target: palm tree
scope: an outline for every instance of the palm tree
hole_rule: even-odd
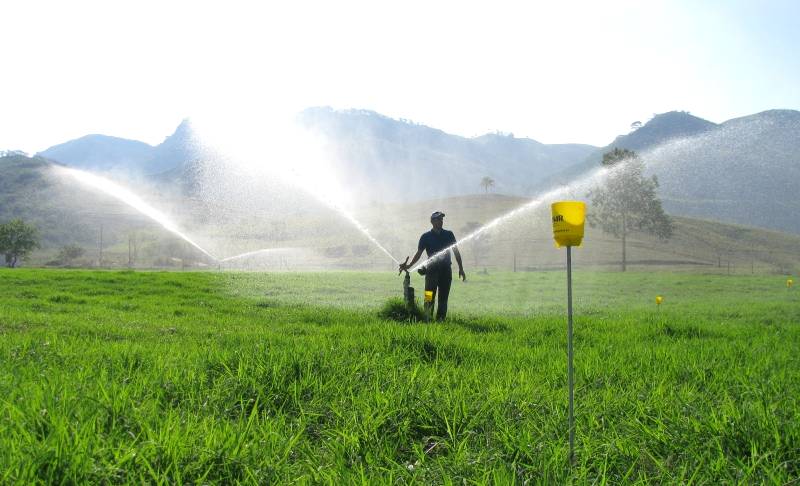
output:
[[[483,187],[485,192],[488,193],[489,189],[494,187],[495,183],[495,182],[492,178],[488,176],[484,176],[481,180],[480,183],[481,187]]]

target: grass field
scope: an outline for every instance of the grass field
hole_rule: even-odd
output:
[[[207,273],[105,272],[19,269],[0,272],[0,483],[232,483],[412,483],[437,484],[538,482],[793,483],[800,475],[800,288],[787,289],[783,276],[576,272],[576,466],[567,466],[564,277],[563,272],[475,274],[465,283],[454,283],[449,322],[436,325],[382,321],[376,314],[386,299],[400,294],[400,279],[390,273]],[[656,293],[666,298],[660,310],[653,304]]]

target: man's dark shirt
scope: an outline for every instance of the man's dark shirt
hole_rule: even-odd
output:
[[[444,229],[437,233],[431,230],[421,235],[418,246],[418,250],[424,249],[428,258],[456,243],[456,238],[452,232]],[[426,266],[430,268],[443,268],[451,265],[451,260],[450,251],[447,251]]]

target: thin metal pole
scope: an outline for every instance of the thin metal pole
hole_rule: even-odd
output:
[[[568,327],[567,331],[568,343],[568,377],[569,399],[569,437],[570,459],[570,464],[574,464],[574,407],[573,403],[574,389],[573,350],[573,318],[572,297],[571,246],[567,246],[567,259],[568,315]]]

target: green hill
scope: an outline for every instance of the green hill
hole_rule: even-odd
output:
[[[628,239],[628,265],[646,268],[663,267],[722,272],[743,272],[786,271],[800,267],[800,237],[792,234],[687,217],[673,216],[675,227],[674,237],[664,242],[645,234],[635,233]],[[524,212],[489,231],[479,241],[465,242],[460,246],[468,267],[482,269],[513,269],[524,270],[559,268],[563,266],[564,252],[554,248],[551,234],[549,203],[538,209]],[[433,209],[446,212],[445,227],[453,230],[458,238],[465,237],[472,223],[485,224],[497,217],[527,203],[528,199],[496,195],[452,198],[374,210],[364,218],[368,227],[385,227],[386,214],[404,214],[403,218],[394,218],[390,221],[397,235],[405,235],[398,250],[402,259],[416,248],[415,238],[429,227],[427,220]],[[620,241],[587,225],[584,245],[575,251],[576,265],[618,268],[621,251]]]
[[[391,270],[396,265],[343,216],[313,200],[286,210],[268,194],[254,207],[210,207],[201,202],[139,188],[138,192],[155,207],[170,215],[177,226],[219,258],[267,248],[282,249],[226,263],[228,267],[300,270],[338,268]],[[103,231],[103,258],[106,265],[128,265],[130,251],[136,253],[135,263],[140,266],[196,264],[205,260],[197,251],[138,212],[111,197],[83,187],[75,181],[54,176],[53,163],[41,158],[12,155],[0,158],[0,222],[19,217],[36,224],[43,237],[43,250],[34,256],[33,263],[45,263],[64,244],[77,244],[87,249],[86,264],[100,260],[100,232]],[[675,236],[665,243],[640,233],[629,238],[628,256],[630,265],[649,268],[661,267],[740,272],[786,271],[800,266],[800,237],[784,233],[677,216]],[[353,214],[375,238],[400,261],[415,251],[419,235],[429,229],[428,218],[434,209],[446,212],[445,226],[462,239],[475,229],[529,202],[526,198],[487,194],[396,204],[376,203],[364,205]],[[548,203],[536,209],[523,212],[475,239],[460,244],[468,270],[539,270],[562,267],[563,252],[555,250],[552,244]],[[585,246],[576,251],[576,265],[616,269],[620,253],[620,241],[588,227]],[[269,204],[277,205],[280,210],[271,210]]]
[[[673,112],[657,115],[642,127],[627,135],[618,137],[612,144],[596,151],[583,162],[551,178],[540,187],[568,183],[580,178],[599,166],[602,154],[613,148],[624,148],[637,151],[648,165],[648,171],[658,177],[661,185],[659,191],[666,210],[674,214],[780,230],[800,234],[800,200],[796,196],[800,173],[800,112],[793,110],[771,110],[714,124],[683,112]]]
[[[98,134],[91,134],[50,147],[36,155],[70,166],[86,170],[98,171],[140,176],[156,174],[175,169],[199,157],[189,120],[183,120],[172,135],[168,136],[160,145],[152,146],[140,141]]]
[[[100,257],[100,244],[102,240],[104,249],[127,245],[130,235],[136,233],[145,245],[167,246],[174,243],[175,239],[145,216],[115,199],[84,187],[72,179],[58,176],[55,169],[60,165],[41,157],[30,157],[14,153],[0,157],[0,222],[20,218],[36,226],[41,236],[42,250],[33,255],[34,263],[43,263],[51,259],[60,247],[68,244],[81,246],[87,250],[87,256],[83,263],[96,262]],[[122,260],[122,254],[115,256],[107,254],[106,263]]]
[[[321,137],[329,166],[349,192],[364,201],[409,201],[478,193],[484,176],[492,178],[498,193],[534,196],[550,188],[572,183],[598,168],[603,153],[615,147],[639,151],[650,172],[662,182],[659,193],[666,210],[672,214],[800,233],[800,200],[794,196],[800,176],[798,153],[800,136],[800,112],[793,110],[770,110],[716,124],[681,111],[658,114],[642,126],[602,148],[579,144],[547,144],[498,132],[468,139],[405,120],[395,120],[368,110],[336,110],[322,107],[306,109],[298,115],[298,122]],[[238,170],[235,163],[226,168],[225,154],[217,154],[209,147],[202,147],[186,119],[164,142],[155,147],[132,141],[94,135],[53,147],[42,153],[69,166],[127,174],[149,175],[148,181],[168,192],[178,192],[212,206],[217,202],[208,200],[208,193],[216,191],[227,174],[207,180],[210,172]],[[265,164],[285,163],[286,153],[271,153],[276,135],[266,131],[254,154]],[[273,191],[270,187],[253,188],[252,199]],[[232,184],[239,186],[252,182],[236,179]]]
[[[31,158],[17,154],[11,154],[0,158],[0,222],[16,218],[21,218],[33,224],[39,228],[45,247],[58,245],[64,242],[88,243],[87,232],[75,214],[61,203],[62,193],[55,181],[47,174],[52,163],[40,157]]]

